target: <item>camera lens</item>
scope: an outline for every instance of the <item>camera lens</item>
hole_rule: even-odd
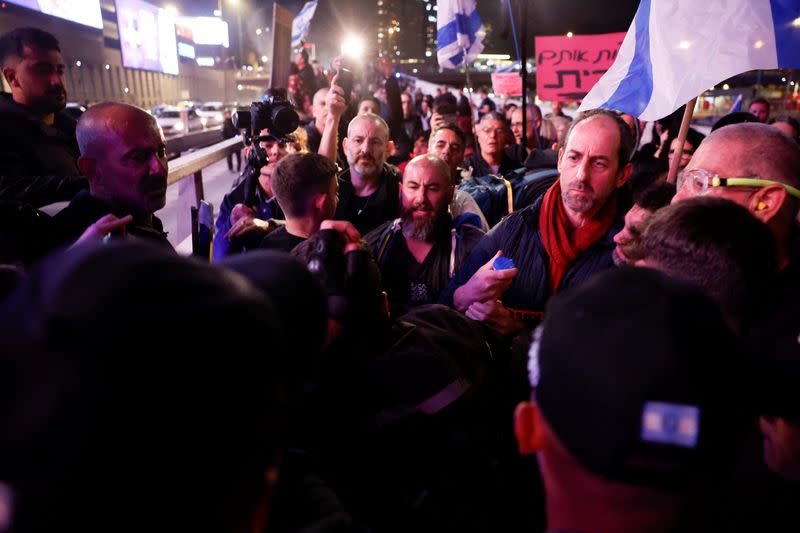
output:
[[[272,124],[275,130],[279,135],[284,136],[296,130],[299,123],[299,118],[297,114],[290,106],[282,105],[278,105],[274,107],[272,114]]]

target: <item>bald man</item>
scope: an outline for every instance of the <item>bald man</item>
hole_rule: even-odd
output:
[[[800,267],[799,247],[795,231],[795,221],[800,201],[800,146],[781,132],[765,124],[753,123],[739,123],[721,128],[711,133],[698,147],[684,171],[679,174],[677,182],[677,191],[672,204],[694,196],[706,195],[722,197],[733,201],[749,209],[754,216],[766,224],[771,229],[776,241],[779,265],[784,271],[791,263],[793,272]]]
[[[80,153],[78,167],[89,183],[89,190],[78,194],[53,220],[59,232],[60,245],[73,242],[95,222],[107,215],[122,219],[130,215],[131,220],[119,233],[169,246],[161,221],[153,213],[164,207],[166,200],[168,165],[164,135],[154,118],[139,108],[122,103],[106,102],[91,107],[80,119],[76,132]]]
[[[309,122],[305,127],[308,137],[308,151],[316,153],[318,152],[324,129],[327,116],[326,98],[328,93],[328,87],[317,90],[313,97],[312,103],[313,121]]]
[[[343,147],[349,168],[340,174],[339,192],[340,198],[335,218],[351,222],[363,235],[385,222],[397,217],[399,213],[399,189],[400,175],[395,167],[386,163],[387,155],[393,150],[393,142],[389,140],[389,127],[382,118],[371,113],[355,116],[348,126],[347,137],[343,139]]]
[[[400,188],[401,213],[399,218],[386,222],[368,234],[365,239],[379,266],[384,287],[388,294],[393,316],[400,316],[413,307],[437,302],[440,294],[457,270],[463,260],[483,236],[483,230],[465,223],[455,228],[448,207],[452,201],[455,189],[447,163],[435,155],[425,154],[412,159],[406,167]]]

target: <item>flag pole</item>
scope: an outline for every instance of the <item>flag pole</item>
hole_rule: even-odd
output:
[[[669,167],[667,182],[674,185],[676,182],[679,165],[682,157],[684,146],[688,132],[689,126],[697,100],[697,96],[687,103],[684,113],[677,139],[678,143],[676,151]],[[665,147],[668,151],[671,147]]]

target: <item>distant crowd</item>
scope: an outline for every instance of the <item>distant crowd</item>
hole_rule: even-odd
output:
[[[156,213],[165,206],[169,166],[165,136],[153,115],[133,105],[106,101],[89,106],[77,122],[66,114],[65,64],[57,38],[38,28],[19,28],[0,36],[0,65],[10,92],[0,99],[0,531],[398,532],[403,531],[653,532],[794,530],[800,485],[800,236],[800,124],[790,116],[772,116],[769,100],[753,97],[747,111],[721,117],[707,136],[691,128],[681,149],[678,137],[682,110],[653,123],[605,108],[568,116],[557,101],[546,116],[537,105],[498,104],[482,89],[477,103],[444,87],[434,96],[403,85],[386,57],[378,60],[363,83],[352,84],[337,60],[329,77],[301,51],[294,60],[287,88],[267,90],[264,104],[297,113],[298,129],[282,132],[277,118],[245,135],[244,155],[232,148],[227,163],[233,177],[214,222],[210,258],[184,257],[175,252]],[[227,111],[221,137],[243,135]],[[668,179],[670,164],[679,168],[675,184]],[[55,215],[47,207],[68,201]]]

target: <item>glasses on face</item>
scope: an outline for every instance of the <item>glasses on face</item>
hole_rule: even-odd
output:
[[[686,189],[690,191],[695,195],[703,195],[709,192],[710,188],[715,187],[743,187],[758,188],[770,185],[778,185],[784,187],[788,193],[796,198],[800,199],[800,190],[790,185],[773,180],[737,177],[724,178],[703,169],[696,169],[688,171],[683,171],[678,174],[676,186],[678,190]]]

